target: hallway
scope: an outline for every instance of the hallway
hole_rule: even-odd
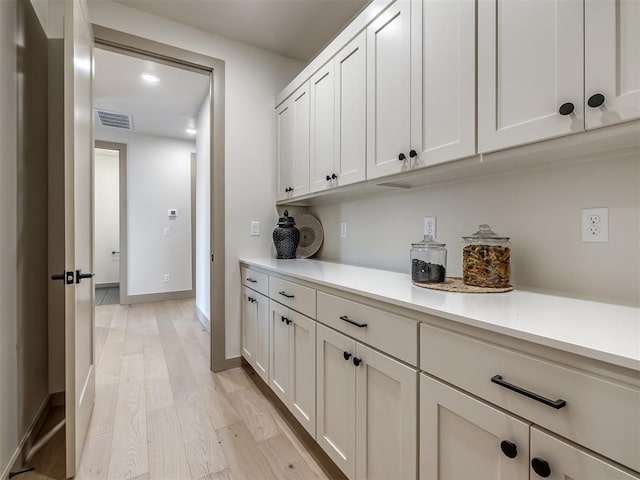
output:
[[[96,401],[77,479],[249,479],[286,478],[299,479],[342,478],[341,474],[312,441],[292,428],[295,423],[283,409],[273,407],[273,395],[250,368],[238,368],[215,374],[209,370],[209,335],[195,318],[193,299],[124,306],[114,305],[96,307]]]

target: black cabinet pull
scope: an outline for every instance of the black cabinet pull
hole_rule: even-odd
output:
[[[367,325],[366,323],[359,323],[349,319],[347,315],[342,315],[344,316],[340,316],[339,318],[344,321],[360,328],[364,328],[368,326]]]
[[[544,478],[549,477],[551,473],[551,470],[548,462],[540,458],[536,457],[531,460],[531,466],[535,473]]]
[[[332,179],[334,180],[338,178],[336,174],[334,173],[332,173],[331,178]]]
[[[281,295],[285,297],[290,299],[294,298],[294,295],[289,295],[284,291],[279,291],[281,292],[277,292]]]
[[[332,177],[330,175],[326,175],[326,181],[330,181]]]
[[[292,187],[288,187],[286,188],[285,189],[285,193],[288,193],[293,191],[295,189]]]
[[[413,158],[417,157],[417,155],[418,155],[416,151],[412,149],[409,154],[410,157]]]
[[[398,160],[403,161],[407,158],[406,157],[404,153],[400,153],[398,157]]]
[[[290,325],[292,322],[293,321],[287,318],[285,318],[285,321],[287,325]]]
[[[78,284],[80,283],[82,279],[86,279],[94,277],[96,275],[93,273],[82,273],[82,271],[80,270],[76,270],[76,283]]]
[[[589,107],[595,108],[599,107],[604,104],[605,100],[605,96],[601,93],[597,93],[593,95],[588,99],[587,103]]]
[[[573,103],[568,102],[563,104],[562,104],[559,109],[559,114],[563,116],[565,116],[569,115],[574,112],[574,108],[575,108]]]
[[[250,277],[248,277],[245,279],[249,282],[253,283],[257,283],[257,280],[254,279]]]
[[[507,440],[503,440],[500,444],[501,449],[504,455],[508,457],[509,458],[515,458],[517,455],[517,448],[516,444]]]
[[[496,375],[491,378],[491,382],[513,391],[551,407],[559,409],[565,406],[567,401],[560,399],[554,401],[541,396],[537,394],[515,385],[509,383],[503,380],[501,375]]]
[[[356,367],[360,365],[362,361],[361,359],[357,357],[353,357],[353,363]]]
[[[285,323],[283,322],[287,321],[287,318],[285,316],[281,316],[281,322]]]
[[[345,351],[343,352],[343,356],[345,360],[346,361],[347,361],[351,358],[352,354],[349,352]]]

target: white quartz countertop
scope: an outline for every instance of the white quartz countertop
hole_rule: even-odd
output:
[[[369,298],[517,338],[624,367],[640,371],[640,309],[632,307],[517,290],[508,293],[472,294],[445,292],[414,287],[408,274],[306,259],[282,260],[271,258],[246,258],[239,261],[254,267],[325,286],[336,288]]]

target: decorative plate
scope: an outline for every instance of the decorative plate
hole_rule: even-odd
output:
[[[322,226],[319,220],[314,216],[307,214],[299,214],[295,216],[296,227],[300,230],[300,239],[296,254],[296,258],[308,258],[314,255],[319,249],[323,242],[324,235]]]

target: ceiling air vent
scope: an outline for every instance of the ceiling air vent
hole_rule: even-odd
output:
[[[97,109],[95,109],[98,119],[100,125],[106,127],[110,127],[128,130],[132,130],[132,119],[130,115]]]

